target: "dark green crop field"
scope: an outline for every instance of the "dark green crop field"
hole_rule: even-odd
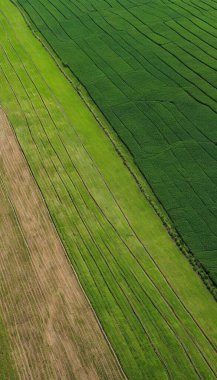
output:
[[[217,1],[205,0],[156,0],[150,1],[140,0],[18,0],[20,4],[62,61],[83,84],[93,99],[132,154],[136,163],[144,175],[185,241],[210,274],[213,280],[217,282],[217,126],[217,28]]]

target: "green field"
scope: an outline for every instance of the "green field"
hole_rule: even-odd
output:
[[[217,182],[216,169],[217,151],[216,147],[217,135],[217,82],[216,78],[217,64],[216,58],[217,30],[217,1],[163,0],[146,1],[138,0],[16,0],[27,13],[34,24],[62,61],[82,83],[132,154],[137,165],[146,178],[184,240],[209,273],[212,279],[217,283]]]
[[[5,328],[4,324],[0,318],[0,379],[3,380],[18,380],[18,377],[15,368],[14,362],[11,353],[11,348],[9,342],[8,333],[6,329]]]
[[[0,81],[1,85],[0,102],[13,127],[69,256],[87,295],[118,358],[127,377],[132,380],[157,379],[217,379],[217,332],[216,328],[217,304],[189,263],[169,236],[161,221],[138,187],[134,179],[115,150],[112,144],[85,104],[59,69],[51,57],[33,35],[16,7],[8,0],[0,0]],[[147,187],[144,180],[143,186]]]

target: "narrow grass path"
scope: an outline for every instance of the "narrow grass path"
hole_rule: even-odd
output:
[[[183,255],[179,251],[167,233],[159,218],[141,192],[111,143],[79,96],[59,70],[53,60],[39,42],[34,38],[17,9],[7,0],[0,0],[0,75],[1,85],[0,101],[14,129],[72,263],[108,338],[128,378],[133,380],[156,379],[216,379],[217,369],[217,333],[216,328],[217,308],[216,303]]]

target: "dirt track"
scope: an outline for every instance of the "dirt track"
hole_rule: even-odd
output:
[[[0,311],[9,333],[13,350],[13,356],[21,379],[74,379],[79,380],[94,379],[122,379],[123,375],[107,343],[91,308],[66,257],[64,249],[57,235],[44,202],[30,171],[12,130],[3,113],[0,109],[0,170],[1,176],[0,189]]]

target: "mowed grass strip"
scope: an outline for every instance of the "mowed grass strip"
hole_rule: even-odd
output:
[[[70,259],[126,374],[129,379],[158,379],[177,378],[190,379],[206,378],[215,379],[217,370],[216,351],[216,304],[190,265],[177,248],[152,208],[138,188],[136,183],[91,113],[67,80],[63,76],[49,55],[32,35],[18,11],[9,1],[0,0],[1,10],[0,72],[2,84],[0,100],[13,126],[63,242],[66,248]]]
[[[217,212],[216,201],[217,183],[215,170],[217,158],[216,139],[217,105],[216,59],[217,27],[217,1],[209,1],[155,0],[150,2],[122,0],[42,0],[15,0],[29,16],[34,29],[36,27],[64,64],[84,85],[93,99],[130,151],[137,165],[146,178],[184,240],[206,269],[213,281],[217,282]]]

